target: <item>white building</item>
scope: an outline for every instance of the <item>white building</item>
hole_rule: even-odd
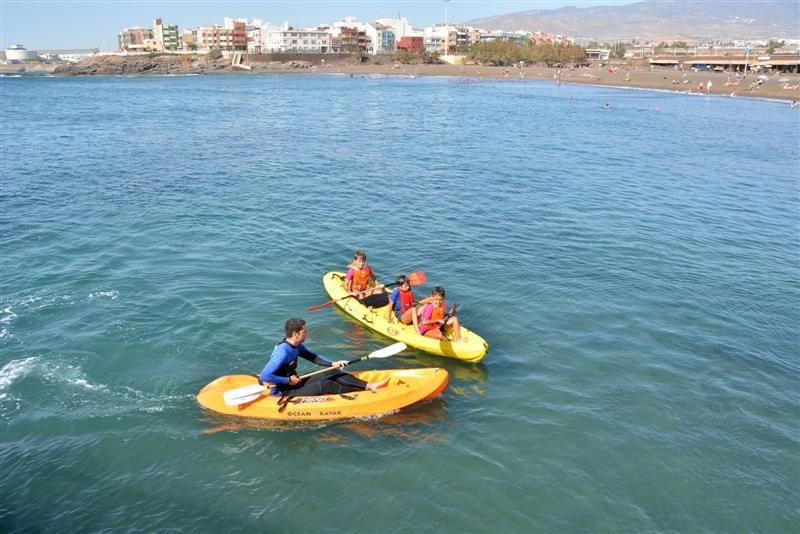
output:
[[[370,42],[367,53],[374,55],[383,54],[390,54],[394,52],[396,43],[395,36],[392,30],[387,26],[375,22],[365,24],[364,27],[366,34]]]
[[[423,43],[426,51],[432,53],[437,52],[441,54],[445,54],[447,45],[451,48],[455,47],[456,37],[453,26],[438,25],[435,25],[424,28],[423,33],[424,38]]]
[[[419,30],[415,30],[411,25],[406,17],[399,17],[394,19],[386,18],[377,19],[377,23],[387,27],[392,30],[396,41],[399,41],[402,37],[423,36],[423,32]]]
[[[276,53],[285,52],[320,53],[327,53],[330,48],[330,34],[323,30],[311,30],[305,29],[295,30],[277,30],[269,31],[263,34],[264,44],[264,51]]]
[[[38,61],[40,58],[36,51],[25,49],[21,44],[17,44],[5,49],[6,59],[8,61]]]

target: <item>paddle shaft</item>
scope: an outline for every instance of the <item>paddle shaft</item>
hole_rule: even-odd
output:
[[[307,308],[306,311],[308,312],[317,310],[323,308],[340,301],[344,300],[348,298],[355,297],[356,295],[347,294],[347,296],[336,299],[331,300],[323,304]],[[367,292],[388,287],[396,286],[398,284],[396,283],[385,284],[373,287],[363,291],[359,292],[358,295],[362,295]]]
[[[424,272],[416,272],[408,275],[410,285],[417,285],[425,283],[426,279]],[[323,304],[307,308],[306,311],[309,312],[323,308],[335,303],[355,296],[355,295],[348,294],[347,296],[331,300]],[[397,282],[384,284],[369,288],[358,293],[359,296],[369,291],[373,291],[376,289],[381,289],[396,286]]]

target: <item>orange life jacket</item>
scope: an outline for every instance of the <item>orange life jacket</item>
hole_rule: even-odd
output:
[[[431,315],[428,321],[440,321],[444,319],[446,314],[446,306],[444,301],[441,306],[437,306],[433,303],[430,297],[423,300],[423,302],[427,301],[425,306],[430,305],[432,308]],[[435,324],[428,324],[421,326],[421,329],[423,334],[428,331],[438,327],[441,325]],[[424,315],[424,308],[423,313]]]
[[[370,266],[366,266],[361,269],[353,268],[354,272],[352,280],[351,291],[362,291],[368,288],[372,273]]]
[[[430,320],[437,321],[444,320],[446,313],[446,306],[443,301],[441,307],[437,306],[431,302],[433,308]]]

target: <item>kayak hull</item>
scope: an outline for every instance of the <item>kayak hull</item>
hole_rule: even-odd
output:
[[[224,400],[224,393],[230,390],[259,383],[254,375],[227,375],[216,379],[201,389],[196,398],[199,404],[205,408],[219,413],[244,417],[275,420],[331,420],[375,416],[393,412],[415,403],[436,397],[446,388],[448,381],[447,370],[439,368],[423,368],[421,369],[381,370],[357,372],[351,373],[362,380],[370,382],[388,379],[388,384],[374,392],[362,391],[344,394],[297,397],[290,398],[285,404],[279,404],[280,397],[272,396],[268,390],[254,400],[240,405],[228,406]]]
[[[488,345],[485,340],[462,325],[461,330],[462,341],[455,342],[448,339],[438,340],[417,334],[413,325],[405,325],[396,320],[390,323],[387,319],[387,308],[370,309],[354,298],[347,298],[348,293],[343,286],[345,273],[339,272],[329,272],[324,275],[323,282],[326,291],[332,299],[337,299],[336,305],[361,324],[391,339],[403,342],[410,346],[431,354],[453,358],[473,363],[481,361],[488,351]]]

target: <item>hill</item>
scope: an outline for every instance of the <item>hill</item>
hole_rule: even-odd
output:
[[[720,0],[708,1],[686,0],[646,0],[641,2],[620,6],[570,7],[523,11],[468,21],[463,24],[493,30],[543,32],[578,37],[590,38],[602,41],[639,39],[655,41],[670,40],[688,40],[800,38],[800,2],[793,0]]]

